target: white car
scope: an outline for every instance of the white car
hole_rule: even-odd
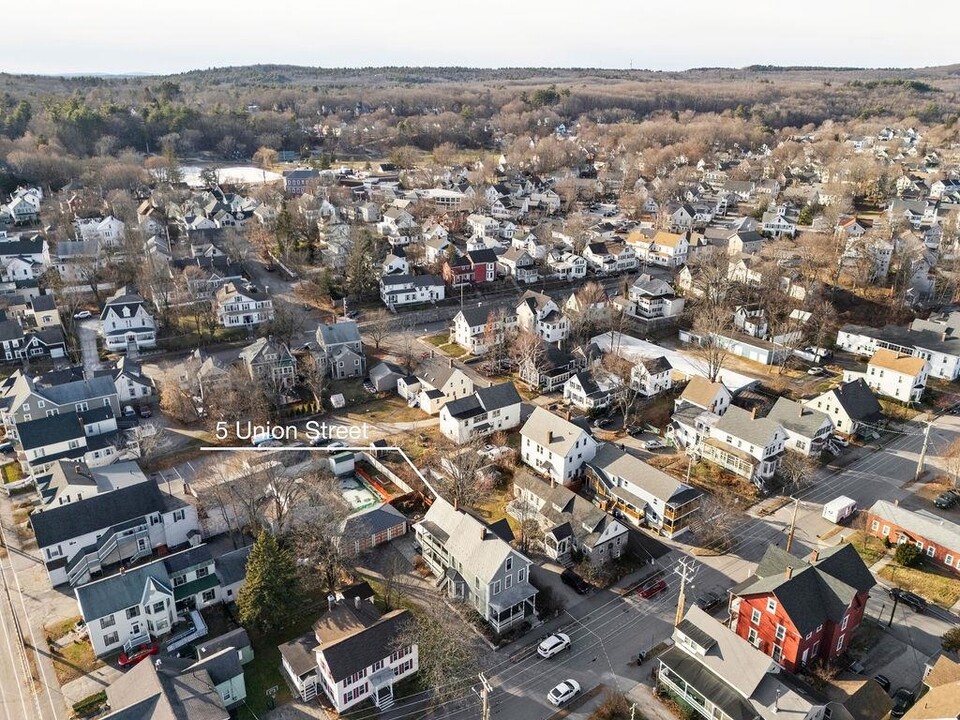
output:
[[[92,317],[91,311],[87,310],[82,310],[74,313],[74,319],[87,319]]]
[[[548,695],[548,701],[555,706],[560,706],[572,700],[581,690],[579,683],[572,679],[567,679],[559,684],[550,691]]]
[[[536,652],[543,658],[549,658],[557,654],[566,649],[571,649],[571,641],[568,635],[561,633],[555,633],[544,639],[539,645]]]
[[[648,451],[663,449],[669,446],[663,441],[656,439],[641,442],[642,448]]]

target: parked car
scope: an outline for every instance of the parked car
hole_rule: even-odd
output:
[[[893,707],[891,713],[892,717],[902,717],[910,708],[915,703],[915,694],[905,687],[901,687],[896,691],[892,697],[893,701]]]
[[[590,585],[581,577],[576,573],[569,569],[564,569],[561,574],[561,581],[574,589],[579,594],[586,594],[590,589]]]
[[[125,405],[122,410],[123,417],[136,417],[137,414],[133,406],[129,405]]]
[[[840,447],[845,448],[849,446],[850,442],[846,439],[836,435],[834,435],[829,438],[830,442]]]
[[[937,496],[934,501],[935,506],[940,509],[946,509],[951,507],[957,503],[960,498],[960,493],[952,489],[948,489]]]
[[[559,684],[550,691],[548,695],[548,701],[553,705],[558,707],[569,702],[580,692],[580,686],[578,682],[572,679],[567,679]]]
[[[145,418],[144,419],[152,417],[152,410],[148,407],[142,407],[139,412],[141,418]]]
[[[328,443],[327,447],[332,449],[339,448],[347,447],[347,444],[344,442],[339,440],[335,440]]]
[[[875,681],[882,687],[885,692],[889,692],[891,685],[890,679],[880,673],[874,677]]]
[[[119,667],[129,667],[135,665],[142,660],[159,652],[159,646],[156,640],[143,644],[132,650],[129,654],[125,651],[120,653],[118,660]]]
[[[346,313],[346,317],[350,319],[354,319],[358,317],[361,313],[357,310],[350,310],[350,311]]]
[[[639,596],[644,599],[649,599],[667,590],[667,584],[665,579],[661,578],[646,584],[639,590]]]
[[[6,441],[0,442],[0,453],[6,453],[10,452],[14,450],[14,445],[13,441],[9,440],[4,440]]]
[[[543,658],[549,658],[559,653],[564,650],[568,650],[572,647],[570,637],[563,633],[555,633],[545,638],[538,646],[537,653]]]
[[[602,429],[611,426],[613,421],[607,417],[601,417],[593,421],[593,427]]]
[[[323,447],[327,446],[332,442],[328,437],[319,436],[310,441],[310,445],[314,447]]]
[[[654,439],[641,442],[641,445],[644,450],[651,451],[663,449],[669,446],[666,443],[658,439]]]
[[[720,594],[713,591],[707,591],[697,596],[695,600],[696,605],[702,610],[706,612],[709,612],[717,607],[724,601]]]
[[[367,392],[374,395],[377,391],[375,387],[371,382],[368,381],[363,383],[363,389]]]
[[[73,314],[74,319],[87,319],[92,317],[91,311],[87,310],[82,310],[77,312]]]
[[[825,374],[824,368],[817,366],[813,366],[807,370],[807,374],[811,376],[819,376]]]
[[[916,612],[921,613],[927,609],[927,603],[924,599],[912,592],[900,590],[899,588],[891,588],[887,591],[891,599],[897,599],[902,603],[912,609]]]

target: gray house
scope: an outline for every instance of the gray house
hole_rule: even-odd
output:
[[[319,325],[316,334],[319,357],[324,366],[334,380],[355,377],[362,377],[367,369],[359,328],[355,321],[348,320],[340,322]]]
[[[415,525],[415,533],[423,551],[423,558],[436,577],[438,585],[450,598],[460,600],[474,608],[496,633],[501,633],[520,623],[535,612],[536,588],[529,583],[530,561],[490,530],[486,524],[438,497],[422,520]]]

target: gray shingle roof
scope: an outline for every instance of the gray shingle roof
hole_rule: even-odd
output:
[[[229,714],[225,708],[210,674],[203,668],[191,668],[191,661],[170,657],[162,657],[159,669],[155,662],[145,661],[138,664],[118,678],[107,689],[108,702],[114,710],[103,720],[228,720]]]
[[[317,340],[326,347],[347,343],[357,343],[361,342],[361,338],[359,328],[355,321],[349,320],[347,321],[319,325],[317,331]]]
[[[566,456],[577,441],[587,437],[587,445],[593,439],[588,433],[572,423],[540,407],[536,407],[521,430],[521,435],[559,455]]]
[[[850,418],[857,421],[871,421],[878,418],[882,415],[882,408],[873,393],[862,378],[841,385],[828,391],[823,395],[832,395]]]
[[[385,615],[376,623],[329,644],[322,644],[321,651],[334,679],[340,681],[386,657],[392,650],[395,639],[403,627],[412,620],[412,616],[407,609],[393,611]]]
[[[780,424],[788,431],[807,437],[813,437],[822,426],[830,418],[825,413],[797,402],[781,397],[777,401],[766,417]]]
[[[771,418],[756,418],[749,412],[736,406],[730,406],[724,414],[717,422],[715,426],[717,430],[727,433],[735,438],[741,439],[753,445],[760,447],[767,447],[771,442],[774,436],[780,428],[780,424]]]
[[[94,496],[83,500],[33,513],[30,517],[38,545],[42,548],[72,539],[138,517],[155,512],[162,512],[164,508],[164,498],[156,483],[147,481]]]
[[[642,488],[651,495],[661,500],[666,504],[681,505],[702,495],[701,491],[678,480],[610,443],[604,443],[599,447],[595,456],[588,464],[591,468],[608,476],[622,478]]]
[[[172,590],[169,586],[170,579],[163,558],[150,563],[77,587],[74,591],[84,618],[88,623],[95,620],[139,604],[144,592],[147,582],[152,581],[160,585],[172,594]]]
[[[954,551],[960,551],[960,525],[923,510],[913,511],[884,500],[879,500],[870,508],[869,512],[898,526],[911,533]]]
[[[345,537],[358,539],[368,537],[377,533],[385,531],[407,521],[406,517],[389,503],[379,505],[349,516],[344,522],[342,532]]]
[[[221,581],[221,585],[228,586],[240,581],[245,577],[247,560],[252,546],[247,546],[218,556],[215,561],[217,574]]]
[[[82,437],[84,433],[80,418],[76,412],[69,412],[17,423],[17,428],[24,451],[38,448]]]

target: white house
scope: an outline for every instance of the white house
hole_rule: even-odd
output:
[[[632,304],[633,314],[641,318],[648,319],[669,318],[678,316],[682,312],[684,305],[684,299],[677,296],[669,283],[646,274],[641,274],[630,287],[628,297]]]
[[[554,300],[548,296],[534,291],[525,292],[516,308],[517,323],[520,329],[538,335],[546,342],[552,344],[565,340],[569,335],[570,326],[569,319],[561,312],[560,308]]]
[[[76,223],[77,239],[84,241],[93,240],[99,242],[102,246],[117,247],[122,243],[125,237],[125,223],[111,215],[104,218],[78,219]]]
[[[684,234],[680,234],[663,231],[658,231],[651,239],[638,230],[628,236],[627,242],[636,249],[637,256],[646,264],[672,268],[679,267],[686,264],[690,246],[688,237]]]
[[[902,354],[909,354],[928,361],[930,376],[953,381],[960,376],[960,312],[931,316],[928,320],[917,319],[907,328],[890,325],[879,328],[851,325],[844,325],[838,332],[836,343],[841,349],[861,355],[871,356],[880,348],[886,348]]]
[[[594,457],[597,447],[597,442],[588,432],[568,421],[540,407],[536,407],[521,430],[521,460],[538,472],[561,484],[568,485],[578,476],[583,465]]]
[[[504,276],[512,276],[519,282],[527,283],[536,282],[539,278],[539,274],[532,256],[525,250],[511,247],[498,257],[497,262],[498,269]]]
[[[124,352],[134,344],[139,351],[156,347],[156,323],[153,315],[149,312],[147,303],[144,298],[124,286],[107,300],[100,316],[100,328],[106,348],[112,352]]]
[[[786,433],[780,424],[768,418],[757,418],[754,413],[735,406],[730,406],[719,420],[711,427],[709,437],[705,439],[696,451],[702,459],[716,464],[761,486],[774,475],[780,464],[787,437]]]
[[[40,553],[53,586],[68,583],[74,586],[89,581],[93,576],[108,574],[121,566],[152,555],[156,549],[184,547],[191,539],[199,540],[199,522],[196,507],[177,496],[162,491],[155,481],[145,479],[61,505],[52,505],[32,514],[30,520]]]
[[[585,371],[580,371],[572,375],[563,385],[563,393],[564,401],[585,412],[591,412],[603,409],[610,406],[620,391],[620,381],[616,378],[599,370],[592,373]]]
[[[605,510],[619,511],[621,517],[637,525],[645,525],[672,539],[687,531],[692,522],[698,517],[702,492],[645,463],[641,459],[622,450],[610,443],[605,443],[599,447],[595,456],[586,466],[587,489]]]
[[[870,359],[865,374],[844,370],[844,381],[848,382],[861,376],[870,388],[881,395],[909,403],[919,402],[924,391],[929,371],[929,363],[922,358],[911,355],[905,355],[886,348],[879,348]]]
[[[321,323],[316,330],[316,339],[318,347],[317,356],[323,368],[335,380],[346,378],[363,376],[366,370],[366,361],[359,327],[355,321],[347,320],[334,323]]]
[[[128,651],[152,640],[168,636],[180,616],[200,617],[199,610],[221,602],[220,586],[213,556],[208,546],[200,545],[112,576],[81,585],[74,590],[81,615],[85,622],[92,647],[97,657],[121,650]]]
[[[404,627],[412,621],[408,609],[395,610],[382,615],[369,597],[351,593],[348,588],[339,598],[330,595],[330,609],[315,622],[311,632],[279,646],[282,669],[303,702],[312,702],[321,691],[338,714],[368,699],[381,711],[394,705],[394,685],[417,672],[420,666],[417,644],[394,647]]]
[[[781,397],[777,401],[766,417],[780,424],[786,434],[786,449],[809,456],[818,454],[832,434],[834,426],[833,422],[827,414],[810,406]]]
[[[471,395],[447,402],[440,411],[440,432],[456,444],[463,444],[488,435],[517,427],[520,423],[521,398],[512,382],[508,382],[478,389]]]
[[[643,358],[631,369],[631,385],[641,394],[647,397],[652,397],[672,388],[672,367],[668,359],[664,355],[653,358]]]
[[[571,252],[550,252],[546,257],[546,263],[552,274],[556,277],[567,279],[581,279],[586,277],[587,269],[587,261],[581,256]]]
[[[504,633],[534,613],[537,590],[529,583],[530,560],[514,549],[479,520],[438,497],[415,528],[416,536],[423,550],[422,557],[438,581],[439,589],[452,599],[459,600],[477,611],[496,633]]]
[[[411,275],[401,274],[381,277],[380,283],[380,297],[388,309],[403,305],[426,303],[432,303],[445,298],[445,283],[441,277],[434,275]]]
[[[475,356],[485,355],[489,350],[489,342],[501,343],[505,342],[506,334],[517,328],[517,318],[513,308],[500,308],[490,305],[477,304],[464,306],[454,318],[451,327],[450,339]]]
[[[858,433],[869,434],[874,431],[883,418],[882,409],[873,393],[864,380],[860,378],[843,384],[805,402],[807,406],[820,410],[829,416],[838,431],[847,435],[853,435]]]
[[[704,377],[698,375],[691,377],[674,406],[678,409],[685,405],[691,405],[719,416],[724,414],[732,401],[732,394],[723,383],[710,381]]]
[[[272,321],[274,317],[274,311],[272,299],[268,293],[261,290],[251,283],[240,284],[232,282],[228,282],[217,290],[213,303],[218,322],[222,326],[229,328],[236,327],[250,327]]]
[[[414,377],[401,378],[398,382],[398,393],[409,401],[414,397],[423,411],[431,415],[438,414],[446,403],[471,395],[475,388],[472,380],[461,370],[455,367],[451,358],[447,363],[428,362],[418,369]]]

